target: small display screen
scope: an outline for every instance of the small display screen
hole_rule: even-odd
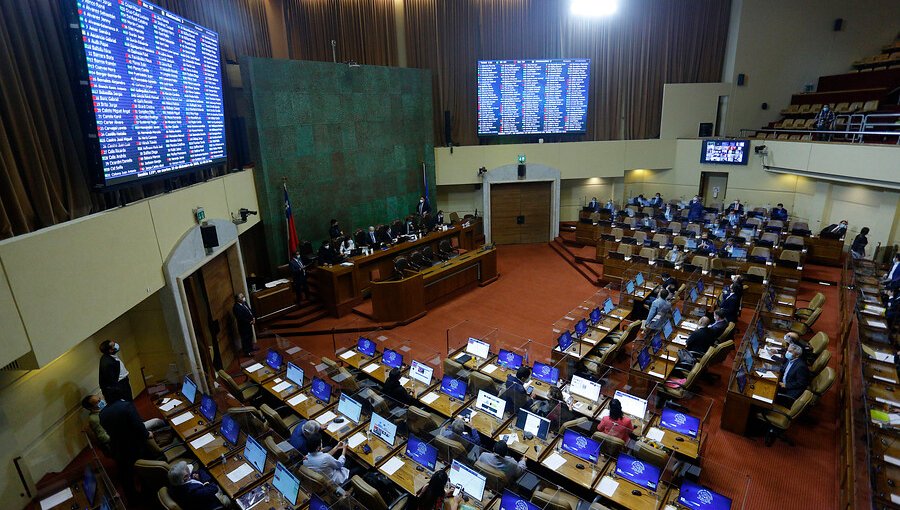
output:
[[[441,391],[450,396],[460,400],[463,400],[465,396],[467,387],[467,383],[460,379],[455,378],[451,376],[444,376],[441,385]]]
[[[203,395],[201,399],[200,411],[202,415],[206,418],[208,422],[214,422],[217,411],[217,405],[214,399],[208,395]]]
[[[410,434],[408,441],[406,451],[406,455],[415,462],[429,470],[434,470],[437,458],[438,450],[432,446]]]
[[[237,444],[240,431],[239,425],[233,417],[227,414],[223,416],[220,428],[220,432],[227,442],[233,445]]]
[[[375,355],[376,347],[374,342],[369,339],[365,337],[359,337],[357,345],[357,350],[362,354],[369,357],[373,357]]]
[[[385,349],[382,358],[382,363],[387,366],[391,368],[400,368],[403,364],[403,356],[395,351],[390,349]]]
[[[312,392],[315,397],[324,403],[328,403],[330,400],[332,389],[330,385],[320,378],[314,377],[312,383]]]

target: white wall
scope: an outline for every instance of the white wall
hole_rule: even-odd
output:
[[[715,124],[717,120],[718,102],[719,96],[726,96],[731,93],[732,87],[730,83],[698,83],[694,84],[664,84],[660,139],[694,138],[698,136],[699,124],[708,122]]]

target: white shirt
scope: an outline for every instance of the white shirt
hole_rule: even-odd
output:
[[[126,368],[124,364],[117,354],[113,355],[113,356],[119,363],[120,367],[118,380],[120,381],[127,377],[128,377],[129,373]]]
[[[900,263],[895,261],[892,266],[891,270],[888,273],[886,279],[891,280],[893,279],[896,272]]]

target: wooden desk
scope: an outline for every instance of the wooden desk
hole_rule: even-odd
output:
[[[663,433],[663,437],[659,442],[666,448],[691,459],[698,459],[700,450],[704,437],[701,430],[698,433],[698,437],[694,438],[659,426],[660,416],[654,416],[651,421],[651,427],[645,430],[645,437],[649,431],[653,429],[659,430]]]
[[[411,495],[416,495],[420,489],[428,483],[432,473],[427,470],[421,471],[416,470],[417,464],[406,456],[401,451],[397,451],[382,463],[378,468],[380,472],[388,477],[397,485]],[[384,470],[384,466],[387,461],[394,458],[400,459],[403,463],[392,475]],[[436,462],[436,470],[441,470],[445,466],[439,461]]]
[[[245,362],[246,366],[242,366],[242,372],[250,378],[254,382],[261,385],[265,382],[274,377],[279,373],[267,365],[264,359],[260,361]],[[254,367],[256,365],[260,365],[259,369],[252,371],[249,370],[250,367]]]
[[[502,430],[511,422],[513,418],[506,415],[505,414],[503,420],[499,420],[483,411],[475,409],[475,400],[472,400],[460,413],[466,410],[470,410],[474,413],[469,421],[467,421],[467,425],[480,433],[489,437],[494,437],[498,430]]]
[[[263,388],[278,399],[282,401],[300,391],[299,387],[289,381],[280,377],[275,377],[262,384]],[[283,382],[287,382],[291,385],[279,391],[275,391],[275,387],[282,384]]]
[[[199,407],[186,410],[182,413],[169,417],[168,421],[172,428],[183,441],[191,438],[207,430],[217,428],[221,412],[217,410],[216,419],[210,423],[200,412]],[[177,424],[175,423],[187,417],[187,420]]]
[[[381,357],[381,352],[376,349],[372,358],[361,353],[354,347],[337,353],[337,357],[343,362],[354,368],[359,369],[363,366]]]
[[[440,386],[435,386],[431,392],[427,392],[418,399],[421,403],[443,416],[449,418],[456,416],[460,410],[461,410],[474,400],[474,398],[469,398],[466,400],[451,399],[448,395],[438,390]],[[429,403],[424,400],[429,400],[432,393],[438,397]]]
[[[365,439],[354,448],[350,448],[348,443],[348,451],[367,466],[372,467],[380,466],[384,462],[395,452],[404,450],[406,443],[406,438],[397,434],[393,446],[388,445],[387,443],[376,436],[367,432],[367,430],[361,430],[354,433],[348,440],[352,444],[354,438],[357,434],[362,435]],[[368,454],[363,451],[364,446],[368,444],[370,451]]]
[[[417,274],[398,280],[386,280],[371,283],[371,294],[374,317],[381,322],[407,322],[424,316],[426,312],[425,301],[425,288],[422,274]]]
[[[296,296],[290,282],[285,282],[270,288],[266,288],[249,293],[254,312],[258,320],[263,320],[275,317],[287,312],[296,307]]]
[[[773,402],[777,387],[777,381],[756,378],[753,374],[749,374],[747,383],[743,393],[738,391],[736,378],[732,378],[731,384],[727,392],[721,419],[721,428],[740,435],[745,435],[748,422],[754,407],[769,410],[773,408]],[[754,397],[754,395],[769,400],[765,401]]]
[[[327,409],[336,405],[337,399],[333,397],[330,402],[320,402],[311,392],[311,385],[307,385],[302,390],[291,397],[285,400],[285,404],[287,405],[295,412],[305,419],[309,419]]]
[[[569,480],[582,487],[589,490],[593,488],[601,473],[606,465],[610,460],[601,454],[596,465],[577,457],[566,451],[561,449],[555,451],[557,445],[561,443],[563,436],[559,436],[551,443],[550,448],[540,463],[545,467],[554,471],[564,478]],[[557,456],[561,457],[566,461],[562,464],[554,469],[552,464]],[[583,465],[583,469],[579,469],[575,466],[579,464]]]
[[[573,412],[580,415],[588,418],[592,420],[598,416],[602,409],[604,409],[607,403],[607,399],[602,395],[600,397],[600,401],[596,402],[591,401],[581,396],[573,394],[570,394],[572,399],[572,408]]]
[[[549,448],[556,436],[552,431],[548,432],[548,440],[542,440],[535,436],[530,439],[525,439],[523,431],[516,428],[514,420],[510,420],[507,424],[494,435],[493,439],[498,440],[505,435],[515,434],[518,440],[508,445],[508,449],[534,462],[538,462],[542,457],[553,449]]]
[[[448,357],[449,358],[459,362],[459,358],[468,355],[469,359],[463,363],[462,362],[463,367],[471,371],[479,370],[482,366],[495,360],[496,355],[490,352],[488,358],[481,358],[467,354],[464,346],[452,352]]]
[[[500,364],[495,364],[489,362],[481,366],[478,370],[479,372],[488,376],[496,382],[503,384],[507,381],[507,377],[511,375],[515,376],[517,371],[516,369],[512,369]]]
[[[633,510],[655,510],[661,507],[663,493],[653,492],[645,487],[641,487],[621,477],[615,476],[616,461],[609,462],[601,477],[598,477],[598,482],[593,489],[597,494],[626,508]],[[607,494],[600,492],[600,487],[602,479],[607,476],[614,479],[618,483],[618,487],[611,494]],[[665,490],[665,486],[658,483],[657,490],[661,489]],[[639,491],[639,495],[632,494],[634,490]]]
[[[260,480],[257,490],[262,491],[263,494],[268,493],[269,500],[263,503],[258,503],[252,507],[253,509],[268,510],[297,510],[305,507],[309,501],[310,497],[305,488],[301,485],[297,498],[296,505],[291,505],[273,485],[274,474],[268,474]],[[249,489],[244,491],[246,493],[253,489]],[[328,500],[328,498],[323,498],[323,500]]]
[[[232,499],[246,491],[264,482],[274,472],[275,466],[274,455],[268,452],[263,474],[256,470],[247,460],[243,458],[242,452],[235,451],[229,456],[227,462],[224,464],[220,462],[208,469],[209,473],[216,481],[224,492]],[[252,471],[242,478],[233,483],[227,475],[241,467],[244,464],[248,465]]]
[[[804,237],[805,245],[807,249],[807,259],[811,262],[824,265],[835,266],[840,266],[843,253],[844,239],[828,239],[815,236]]]
[[[322,424],[322,431],[328,436],[337,441],[341,441],[344,440],[360,430],[365,431],[368,426],[369,420],[367,416],[360,419],[360,423],[355,424],[347,418],[339,414],[337,415],[343,418],[343,422],[338,424],[333,421],[326,424]]]
[[[223,454],[227,455],[242,448],[246,440],[246,434],[241,430],[236,446],[226,442],[217,430],[211,430],[190,441],[186,442],[190,449],[202,464],[207,467],[219,461]],[[213,439],[206,444],[201,446],[194,446],[200,441],[206,438],[208,433]]]
[[[389,374],[392,368],[382,363],[380,359],[376,360],[372,360],[361,367],[361,371],[367,376],[382,384],[386,381]],[[406,381],[408,385],[408,369],[405,365],[401,367],[401,385],[406,386],[403,382]]]
[[[196,407],[199,403],[191,403],[179,392],[171,392],[155,403],[156,406],[159,412],[167,419],[189,409]],[[179,402],[176,406],[166,411],[162,409],[167,403],[171,403],[172,400],[178,400]],[[200,392],[198,388],[196,399],[199,401],[200,396]]]

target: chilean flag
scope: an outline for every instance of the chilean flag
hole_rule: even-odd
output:
[[[286,221],[286,235],[289,253],[288,254],[289,258],[292,257],[297,250],[299,245],[299,240],[297,234],[290,201],[285,182],[284,185],[284,205]]]

